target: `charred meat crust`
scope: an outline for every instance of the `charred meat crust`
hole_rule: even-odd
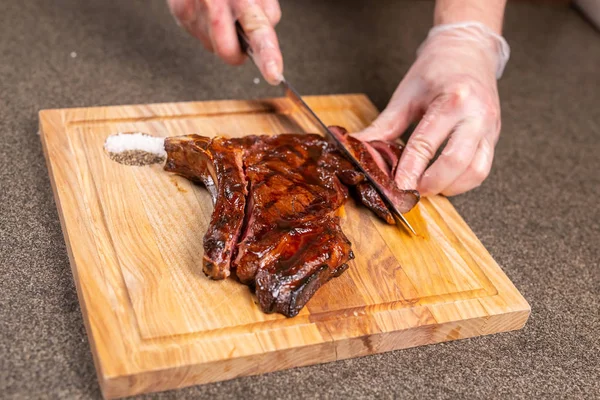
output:
[[[351,244],[341,230],[338,218],[329,216],[322,219],[310,221],[282,234],[286,238],[280,243],[286,243],[279,247],[278,257],[273,259],[257,271],[255,279],[257,297],[261,306],[265,312],[278,312],[288,316],[296,315],[320,287],[332,278],[339,275],[348,261],[354,257],[350,249]]]

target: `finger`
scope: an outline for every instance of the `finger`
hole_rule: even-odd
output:
[[[176,18],[177,22],[182,24],[188,22],[197,20],[197,9],[195,0],[168,0],[167,4],[172,15]]]
[[[235,27],[235,20],[230,6],[228,2],[218,1],[210,2],[208,7],[210,40],[216,54],[227,63],[233,65],[237,65],[241,64],[245,61],[245,57],[240,46]]]
[[[245,8],[239,11],[238,19],[248,37],[251,46],[254,52],[254,57],[261,72],[265,78],[269,83],[274,85],[280,83],[283,78],[283,62],[276,34],[266,15],[259,4],[247,4]]]
[[[410,137],[402,154],[396,171],[395,182],[400,189],[417,189],[418,182],[429,163],[434,157],[438,149],[459,121],[459,117],[453,110],[454,106],[453,101],[448,95],[436,98],[427,109],[425,114]]]
[[[206,50],[214,53],[214,47],[212,42],[210,38],[207,18],[207,14],[200,11],[200,14],[197,19],[193,24],[189,24],[186,28],[190,34],[198,39]]]
[[[208,29],[206,25],[206,20],[200,6],[196,0],[168,0],[169,8],[177,23],[181,26],[191,35],[197,38],[208,51],[213,51],[213,47],[210,39],[208,35]]]
[[[270,23],[273,27],[277,25],[280,20],[282,15],[280,5],[278,0],[262,0],[263,9]]]
[[[419,91],[417,86],[409,83],[404,83],[408,80],[405,78],[398,87],[384,110],[367,128],[360,132],[352,135],[360,140],[392,140],[401,136],[408,127],[411,122],[417,120],[421,110],[422,105],[420,100]]]
[[[484,124],[482,119],[477,118],[464,121],[455,127],[446,146],[438,158],[425,172],[419,182],[418,189],[421,195],[425,196],[437,194],[447,187],[466,171],[473,160],[479,144],[486,131],[487,126]]]
[[[494,148],[490,141],[486,136],[480,142],[475,155],[471,163],[465,172],[456,180],[441,192],[447,196],[452,196],[466,192],[479,186],[487,177],[491,170],[494,153]]]
[[[205,15],[201,15],[196,21],[195,24],[191,25],[187,29],[190,34],[198,39],[206,50],[214,53],[214,47],[209,35],[208,23]]]

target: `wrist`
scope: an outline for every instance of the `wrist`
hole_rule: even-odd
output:
[[[456,58],[460,55],[470,55],[480,58],[479,68],[484,68],[487,66],[494,70],[498,80],[501,76],[510,56],[510,47],[504,38],[479,21],[466,21],[462,22],[435,26],[430,30],[426,40],[417,51],[418,57],[432,45],[438,54],[444,54],[449,53],[452,58]]]
[[[502,30],[503,17],[506,0],[437,0],[436,3],[434,17],[434,26],[459,23],[467,21],[475,21],[483,24],[492,30],[495,34],[501,34]]]

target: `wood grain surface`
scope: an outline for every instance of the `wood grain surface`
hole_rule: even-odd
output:
[[[406,217],[420,235],[413,237],[400,229],[382,223],[367,210],[350,200],[343,209],[342,226],[356,256],[348,270],[319,290],[297,317],[288,319],[280,315],[261,313],[249,288],[232,280],[211,281],[201,273],[202,241],[213,208],[207,190],[162,170],[160,165],[133,167],[115,163],[104,152],[103,143],[111,133],[138,131],[163,137],[194,133],[207,136],[261,134],[318,131],[286,98],[250,101],[228,101],[49,110],[40,111],[40,129],[46,159],[99,380],[106,399],[169,389],[393,350],[522,328],[530,314],[529,306],[445,197],[426,198]],[[306,100],[326,123],[343,126],[357,132],[375,118],[378,112],[365,95],[309,96]]]

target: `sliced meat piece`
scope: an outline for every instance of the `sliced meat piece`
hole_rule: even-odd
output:
[[[364,181],[366,177],[362,173],[355,170],[343,170],[337,174],[338,178],[346,185],[351,186],[355,186]]]
[[[356,186],[356,190],[360,201],[369,208],[379,217],[385,221],[389,224],[393,225],[396,223],[393,215],[387,207],[375,189],[372,185],[366,182],[361,182]]]
[[[342,182],[348,186],[355,187],[354,191],[357,195],[359,201],[370,209],[378,216],[390,224],[395,224],[395,219],[377,192],[371,184],[365,181],[365,177],[363,173],[356,170],[352,163],[341,155],[339,151],[331,152],[326,159],[325,163],[338,171],[337,175]]]
[[[408,212],[416,205],[420,198],[418,191],[414,190],[404,190],[397,188],[395,182],[390,177],[390,171],[381,155],[375,156],[373,154],[379,154],[374,148],[355,138],[347,134],[347,131],[343,128],[331,125],[330,130],[336,136],[361,164],[361,165],[383,189],[388,197],[396,206],[401,213]],[[382,168],[382,163],[386,168]]]
[[[351,162],[342,156],[335,146],[329,145],[326,149],[325,154],[319,162],[319,165],[335,173],[342,183],[348,186],[354,186],[363,181],[365,178],[361,172],[357,171]]]
[[[395,176],[399,161],[404,147],[400,144],[392,142],[376,140],[368,142],[383,158],[386,162],[390,170],[390,177],[393,179]]]
[[[377,167],[388,177],[392,176],[391,175],[390,167],[388,165],[385,158],[374,148],[370,144],[370,142],[362,142],[358,141],[364,149],[361,149],[361,151],[366,150],[366,151],[372,160],[370,163],[374,162]],[[354,145],[355,149],[357,145]],[[351,139],[358,140],[353,138]],[[369,165],[366,166],[369,167]]]
[[[212,140],[195,135],[181,137],[167,138],[164,142],[168,157],[165,169],[196,181],[202,181],[213,196],[214,208],[210,223],[204,238],[203,272],[212,279],[224,279],[230,275],[230,264],[241,230],[244,219],[247,190],[247,186],[243,168],[243,161],[244,149],[234,141],[222,138],[216,138]]]

